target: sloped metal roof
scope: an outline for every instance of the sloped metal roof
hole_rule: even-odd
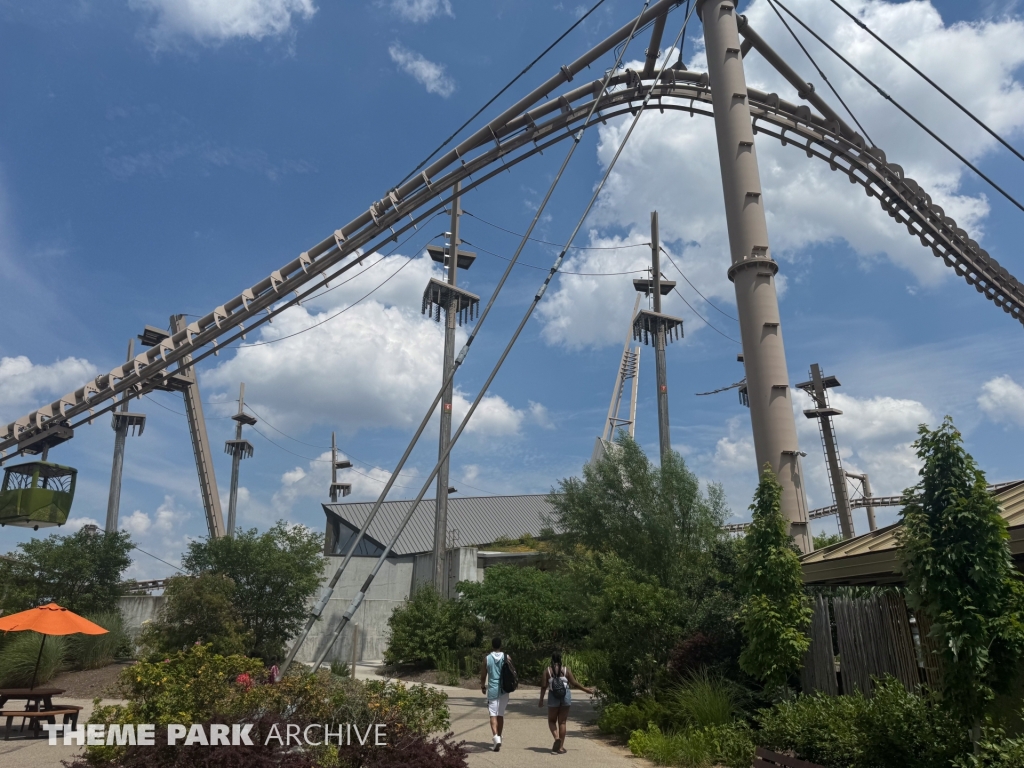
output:
[[[471,497],[451,496],[448,501],[448,531],[456,546],[480,546],[493,543],[503,537],[513,539],[526,535],[539,536],[544,529],[550,528],[558,532],[555,511],[546,494],[531,495]],[[399,556],[433,551],[435,504],[433,499],[423,499],[393,549],[394,554]],[[411,500],[385,501],[367,532],[367,536],[384,547],[398,529],[412,504]],[[373,507],[373,502],[322,504],[326,515],[335,517],[352,530],[360,529]]]
[[[898,546],[895,535],[902,523],[897,523],[810,553],[801,558],[804,583],[822,585],[884,584],[902,581],[901,565],[897,554]],[[993,495],[999,504],[1002,517],[1006,520],[1009,528],[1011,552],[1020,567],[1024,556],[1024,480],[1000,485]]]

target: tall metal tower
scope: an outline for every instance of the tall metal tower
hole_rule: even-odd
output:
[[[846,478],[860,481],[861,485],[861,497],[865,500],[871,500],[873,497],[869,477],[867,473],[858,474],[845,471]],[[875,516],[875,508],[873,503],[866,503],[865,506],[869,528],[870,531],[875,531],[877,527]]]
[[[119,507],[126,439],[130,431],[133,436],[142,434],[145,426],[146,415],[127,412],[129,396],[127,391],[122,397],[120,408],[112,413],[111,425],[115,433],[115,439],[112,468],[105,527],[107,533],[116,532],[118,528]],[[132,361],[134,350],[134,339],[129,339],[127,360]]]
[[[608,446],[614,441],[617,429],[625,427],[630,437],[634,437],[639,374],[640,346],[632,347],[632,330],[633,320],[639,307],[640,297],[638,292],[633,308],[621,358],[617,371],[609,409],[602,435],[596,440],[591,462],[595,462],[599,460]],[[628,381],[632,381],[629,414],[625,419],[619,417],[623,392]]]
[[[655,351],[660,456],[663,463],[671,450],[671,444],[665,350],[666,344],[683,336],[683,320],[661,313],[661,299],[675,288],[675,282],[662,279],[660,268],[660,248],[658,222],[657,211],[651,213],[652,263],[651,278],[633,280],[635,289],[653,298],[653,311],[645,309],[636,314],[633,323],[633,339],[648,344],[653,337]]]
[[[842,415],[842,411],[829,405],[827,389],[840,386],[838,379],[834,376],[823,377],[819,366],[816,362],[810,366],[810,380],[796,385],[811,397],[814,405],[812,409],[804,410],[804,415],[810,419],[817,419],[826,460],[826,465],[843,538],[848,539],[855,536],[852,512],[847,488],[846,475],[842,468],[832,417],[836,415]]]
[[[445,343],[442,381],[446,380],[454,367],[455,324],[471,320],[479,308],[479,297],[457,287],[457,269],[469,269],[475,259],[475,253],[460,250],[459,226],[461,210],[460,185],[457,181],[453,189],[450,229],[447,247],[428,246],[427,250],[433,260],[442,264],[446,270],[446,281],[431,278],[423,296],[422,313],[429,311],[438,322],[443,308],[445,316]],[[434,539],[433,583],[439,594],[445,594],[447,585],[444,563],[446,549],[447,507],[449,488],[449,459],[445,458],[437,475],[436,509]],[[441,401],[439,457],[446,455],[451,437],[452,406],[454,383],[450,381],[443,394]]]
[[[337,477],[337,469],[347,469],[352,467],[352,462],[348,460],[338,461],[338,457],[336,441],[336,435],[332,431],[332,456],[331,483],[329,491],[329,495],[332,503],[337,503],[339,497],[344,497],[350,495],[352,490],[351,484],[347,483],[339,483]]]
[[[789,395],[789,384],[775,282],[778,265],[771,257],[738,29],[735,0],[697,0],[697,10],[703,24],[722,179],[732,264],[727,275],[735,285],[756,459],[759,469],[769,463],[782,487],[782,509],[790,524],[790,532],[803,552],[812,550],[794,414]]]
[[[254,448],[250,442],[242,438],[243,425],[253,426],[257,423],[257,419],[251,415],[244,412],[244,401],[245,383],[241,382],[238,403],[238,411],[232,418],[236,423],[235,438],[225,442],[225,453],[232,457],[232,470],[229,495],[229,505],[226,534],[230,537],[234,536],[236,520],[237,500],[240,462],[253,456]]]

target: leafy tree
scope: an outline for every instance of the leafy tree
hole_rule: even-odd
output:
[[[446,600],[431,586],[424,586],[416,591],[405,605],[395,609],[388,621],[390,633],[388,646],[385,652],[385,661],[390,664],[406,663],[419,664],[435,663],[444,651],[456,651],[478,646],[482,638],[480,623],[467,603],[457,600]]]
[[[599,461],[584,466],[583,479],[572,478],[559,482],[560,492],[549,497],[557,513],[563,549],[570,552],[578,547],[588,550],[613,554],[637,572],[648,576],[670,588],[707,568],[710,550],[722,538],[721,525],[729,514],[721,487],[713,484],[702,494],[699,479],[687,468],[683,459],[673,451],[659,467],[652,464],[638,444],[624,433],[620,433],[614,450],[607,451]]]
[[[19,552],[8,553],[9,560],[0,560],[0,582],[5,588],[0,597],[5,614],[53,602],[81,614],[92,614],[116,610],[118,600],[127,590],[121,576],[131,562],[129,554],[133,547],[128,532],[96,533],[83,529],[69,535],[53,534],[44,539],[35,539],[18,544]]]
[[[768,688],[781,688],[799,668],[810,643],[806,633],[812,614],[803,592],[800,563],[788,530],[789,526],[781,511],[781,488],[770,466],[766,463],[751,507],[753,519],[744,539],[740,561],[740,580],[744,594],[744,602],[740,613],[746,645],[738,661],[743,670],[764,682]]]
[[[283,656],[286,642],[301,629],[308,612],[307,603],[319,586],[325,563],[322,536],[313,530],[280,521],[262,535],[254,529],[238,532],[233,536],[191,542],[182,562],[184,569],[193,576],[209,573],[230,577],[235,586],[233,601],[243,624],[250,637],[246,652],[271,663]]]
[[[146,626],[141,637],[142,644],[163,654],[176,652],[198,643],[208,645],[212,653],[226,656],[245,653],[251,644],[251,638],[246,631],[235,603],[235,584],[229,577],[220,574],[204,573],[196,577],[177,576],[168,580],[164,591],[165,601],[159,620]]]
[[[952,712],[966,724],[977,724],[995,695],[1014,682],[1024,648],[1024,588],[1017,579],[1009,551],[1007,527],[994,500],[987,490],[986,477],[963,447],[961,436],[948,415],[938,429],[932,431],[922,424],[914,447],[923,464],[918,485],[904,491],[903,525],[898,535],[911,606],[923,611],[932,621],[932,633],[941,649],[943,698]]]
[[[815,550],[826,548],[842,541],[842,537],[837,533],[827,533],[823,532],[813,536],[813,546]]]

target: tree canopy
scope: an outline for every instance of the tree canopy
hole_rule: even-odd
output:
[[[904,492],[903,526],[899,534],[900,552],[909,589],[908,598],[913,608],[921,610],[932,620],[932,634],[941,650],[943,696],[954,713],[970,725],[978,721],[995,695],[1014,682],[1024,648],[1024,589],[1016,575],[1008,545],[1008,533],[996,502],[988,492],[986,477],[962,445],[962,437],[948,416],[936,431],[922,424],[914,447],[923,464],[919,483]]]
[[[302,526],[292,526],[280,521],[262,535],[255,529],[236,532],[235,536],[191,542],[182,562],[183,567],[192,577],[211,572],[229,578],[234,584],[233,601],[243,624],[250,637],[247,653],[273,663],[283,655],[287,641],[297,633],[308,614],[307,603],[319,586],[325,564],[322,535]]]
[[[43,539],[35,539],[17,544],[20,551],[9,553],[10,560],[0,560],[0,605],[6,614],[53,602],[81,614],[92,614],[116,610],[118,600],[126,591],[121,576],[131,563],[130,552],[133,546],[128,532],[103,533],[82,529],[70,535],[53,534]]]

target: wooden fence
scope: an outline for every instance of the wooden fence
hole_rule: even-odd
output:
[[[831,696],[859,691],[870,697],[872,690],[872,679],[889,675],[901,682],[907,690],[913,691],[922,683],[934,686],[938,681],[936,663],[922,664],[923,659],[935,660],[933,644],[927,636],[929,626],[912,615],[901,595],[893,593],[862,597],[830,596],[818,593],[813,599],[813,616],[810,631],[811,642],[802,673],[803,688],[806,692],[819,691]],[[920,640],[916,640],[911,624],[917,620]]]

